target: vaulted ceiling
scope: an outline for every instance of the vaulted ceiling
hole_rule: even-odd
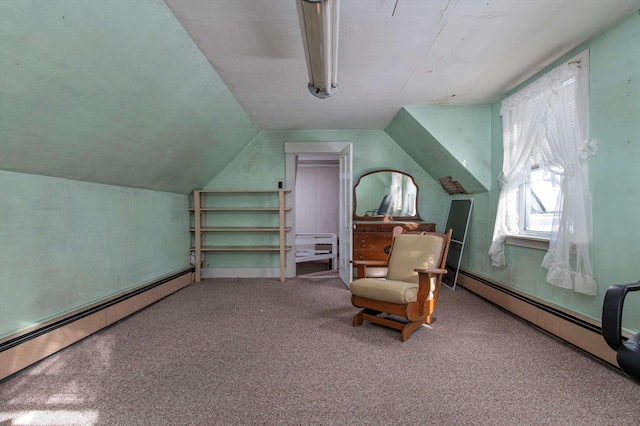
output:
[[[322,101],[308,94],[307,75],[295,0],[120,0],[98,1],[56,0],[0,0],[0,170],[37,174],[91,182],[183,193],[205,186],[263,130],[282,129],[383,130],[403,110],[415,113],[411,121],[401,116],[392,132],[399,138],[424,134],[438,153],[437,131],[400,128],[408,122],[427,123],[411,106],[488,104],[492,102],[540,69],[640,6],[640,0],[341,0],[339,90],[333,97]],[[474,175],[486,186],[487,175],[481,172]],[[486,160],[466,161],[471,169]]]
[[[640,4],[639,0],[342,0],[340,8],[338,80],[339,90],[331,99],[319,100],[308,94],[306,69],[295,0],[240,1],[236,0],[164,0],[254,122],[262,129],[384,129],[401,107],[412,105],[474,105],[491,103],[542,68],[624,16]]]
[[[0,0],[0,170],[43,175],[98,183],[151,189],[185,194],[196,188],[203,187],[260,132],[166,6],[161,0],[120,0],[98,1],[56,0]]]

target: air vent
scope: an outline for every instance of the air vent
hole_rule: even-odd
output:
[[[439,180],[443,188],[449,195],[458,194],[466,194],[468,193],[458,181],[453,181],[452,176],[447,176],[439,179]]]

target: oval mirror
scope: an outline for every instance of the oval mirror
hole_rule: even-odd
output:
[[[368,173],[360,177],[354,188],[354,220],[421,220],[418,211],[418,188],[412,176],[395,170],[381,170]]]

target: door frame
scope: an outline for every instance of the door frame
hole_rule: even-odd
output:
[[[352,147],[352,142],[288,142],[284,144],[285,160],[285,180],[286,188],[291,190],[291,196],[287,200],[287,207],[292,208],[292,213],[288,222],[287,226],[291,226],[292,232],[287,233],[287,245],[295,248],[295,234],[296,230],[295,217],[295,198],[296,170],[297,166],[296,155],[301,154],[342,154],[346,148]],[[289,278],[295,277],[296,271],[295,250],[290,250],[287,252],[286,271],[285,276]],[[346,241],[345,245],[340,244],[344,251],[343,257],[351,257],[352,251],[351,241]],[[352,189],[346,194],[351,202],[345,204],[344,208],[354,205],[352,203],[353,194]],[[339,212],[340,218],[344,215],[352,216],[352,212],[343,212]],[[342,205],[337,208],[343,208]]]

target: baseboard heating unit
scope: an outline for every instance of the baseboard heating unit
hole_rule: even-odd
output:
[[[120,320],[192,283],[194,269],[190,267],[170,275],[163,277],[122,294],[118,295],[18,334],[8,337],[0,342],[0,381],[5,378],[100,330]]]
[[[595,357],[617,368],[616,353],[608,347],[602,336],[601,324],[594,320],[552,305],[549,303],[492,281],[475,275],[461,269],[458,278],[458,284],[468,290],[539,328],[582,350]]]

